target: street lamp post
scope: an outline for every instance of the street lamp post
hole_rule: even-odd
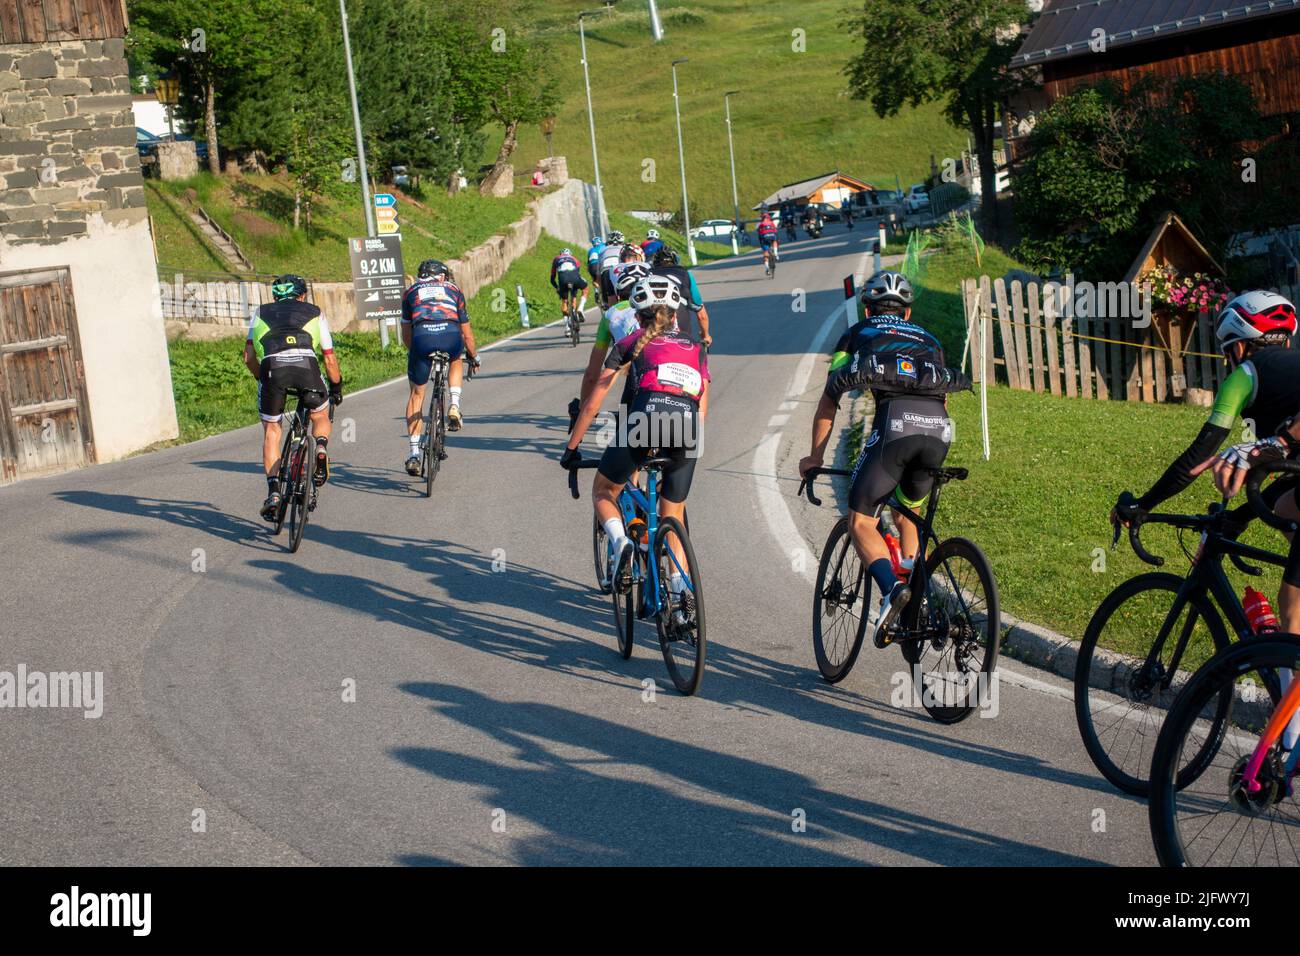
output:
[[[689,210],[680,115],[680,105],[678,91],[677,66],[682,63],[688,62],[688,58],[680,58],[672,61],[673,84],[674,90],[673,96],[675,109],[677,134],[679,151],[679,164],[681,168],[683,209],[688,255],[693,266],[697,264],[696,252],[690,227]]]
[[[585,38],[584,18],[598,11],[583,11],[578,14],[583,71],[592,148],[595,185],[597,196],[597,228],[603,234],[606,230],[606,210],[601,181],[589,75]]]
[[[648,0],[649,15],[653,38],[655,42],[660,42],[663,38],[663,30],[657,6],[656,0]]]
[[[374,212],[372,205],[362,129],[360,118],[348,27],[348,19],[345,0],[339,0],[346,63],[356,145],[358,153],[359,173],[361,179],[367,235],[372,238],[377,235]]]
[[[735,165],[734,146],[732,131],[732,124],[729,101],[729,96],[737,94],[741,91],[727,91],[724,95],[724,100],[726,111],[726,122],[729,144],[731,173],[733,188],[733,203],[735,226],[732,232],[732,239],[733,255],[737,255],[739,251],[737,240],[737,231],[740,227],[741,219],[738,201],[738,194]]]

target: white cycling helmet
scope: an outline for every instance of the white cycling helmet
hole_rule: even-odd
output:
[[[870,278],[861,293],[861,301],[865,304],[874,304],[889,301],[896,301],[906,306],[912,304],[914,297],[913,290],[907,278],[900,273],[892,271],[881,271]]]
[[[629,262],[620,266],[616,274],[615,287],[620,296],[628,296],[636,284],[650,275],[650,269],[642,262]]]
[[[564,248],[561,252],[561,256],[572,256],[572,250],[569,248]]]
[[[652,240],[656,240],[660,238],[660,235],[657,229],[651,229],[647,231],[647,238]]]
[[[673,310],[680,308],[682,301],[679,284],[664,276],[648,275],[637,282],[632,289],[629,301],[633,308],[639,312],[663,306]]]
[[[624,241],[624,237],[621,231],[614,230],[610,233],[608,239],[608,244],[613,245],[621,245]]]
[[[1289,300],[1279,294],[1265,291],[1250,291],[1237,296],[1228,303],[1220,313],[1216,321],[1216,337],[1222,349],[1238,342],[1251,342],[1266,338],[1280,340],[1294,335],[1297,330],[1297,317],[1295,308]]]

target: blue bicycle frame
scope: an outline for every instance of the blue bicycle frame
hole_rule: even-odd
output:
[[[625,485],[619,499],[624,524],[627,528],[640,511],[646,515],[648,545],[652,547],[658,531],[658,468],[646,468],[647,488],[644,493],[631,482]],[[638,610],[638,617],[642,619],[653,617],[662,611],[659,570],[657,561],[647,559],[646,564],[649,569],[649,596],[643,586],[643,604]],[[677,571],[682,577],[688,590],[694,593],[694,583],[670,546],[667,550]],[[640,572],[638,562],[633,562],[633,580],[637,582]],[[634,542],[639,549],[641,543]]]

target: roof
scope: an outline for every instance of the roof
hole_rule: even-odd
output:
[[[1105,29],[1107,49],[1124,46],[1300,10],[1300,0],[1085,0],[1049,0],[1049,5],[1034,22],[1026,40],[1011,60],[1011,67],[1024,67],[1049,61],[1054,62],[1091,53],[1090,41],[1094,30]]]
[[[763,205],[773,206],[789,200],[805,199],[836,179],[842,179],[864,190],[875,189],[869,184],[836,170],[822,175],[783,186],[753,208],[758,210]]]
[[[1125,278],[1125,282],[1132,283],[1136,280],[1147,260],[1161,240],[1171,229],[1187,241],[1193,251],[1219,274],[1224,276],[1225,270],[1177,215],[1171,211],[1163,214],[1160,220],[1147,239]]]

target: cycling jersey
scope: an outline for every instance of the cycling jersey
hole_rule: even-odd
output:
[[[411,342],[408,354],[408,379],[413,385],[422,386],[429,381],[432,365],[430,356],[436,352],[445,352],[453,360],[460,359],[464,350],[462,326],[469,322],[465,298],[459,287],[447,280],[419,280],[409,288],[403,298],[403,323],[411,326]]]
[[[595,343],[596,347],[608,349],[613,343],[624,339],[638,331],[640,327],[635,311],[626,300],[617,303],[604,311],[597,329]]]
[[[652,260],[654,255],[665,246],[661,239],[649,239],[640,244],[647,261]]]
[[[829,371],[826,392],[837,404],[846,390],[870,389],[878,404],[896,397],[938,397],[969,386],[969,380],[957,370],[946,368],[943,350],[937,339],[923,328],[897,315],[868,316],[847,331],[836,344]]]
[[[251,317],[246,338],[252,343],[259,363],[272,356],[280,360],[309,357],[315,361],[317,350],[322,354],[332,353],[332,338],[326,321],[319,308],[313,304],[295,299],[285,299],[261,305]]]
[[[687,269],[681,266],[672,266],[667,265],[652,267],[651,274],[669,277],[679,284],[682,295],[682,304],[677,311],[677,325],[680,332],[697,341],[701,340],[702,332],[697,314],[704,304],[693,274]]]
[[[1255,436],[1266,437],[1275,434],[1280,425],[1300,409],[1300,351],[1283,346],[1257,348],[1248,359],[1231,372],[1217,393],[1208,419],[1194,441],[1138,501],[1140,508],[1148,511],[1190,485],[1194,479],[1191,469],[1218,451],[1238,417],[1252,423]]]
[[[778,228],[774,221],[770,220],[764,220],[759,223],[757,227],[757,232],[760,237],[771,237],[777,235]]]
[[[598,278],[599,272],[599,265],[602,252],[605,248],[605,244],[599,244],[591,247],[587,254],[587,265],[590,275],[594,278]]]
[[[605,369],[618,369],[630,363],[629,380],[634,382],[639,394],[643,392],[675,395],[698,400],[709,377],[706,349],[702,344],[672,331],[660,335],[648,342],[636,358],[632,357],[645,330],[639,330],[614,344],[604,364]]]
[[[558,287],[557,276],[572,276],[580,278],[580,267],[578,261],[571,255],[556,255],[552,262],[550,280],[553,287]]]
[[[599,262],[599,271],[603,273],[619,264],[621,256],[622,247],[615,245],[608,245],[601,251]]]

